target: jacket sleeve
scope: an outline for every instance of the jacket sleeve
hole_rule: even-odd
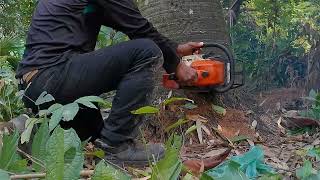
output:
[[[163,53],[164,58],[164,62],[163,66],[165,70],[169,73],[175,72],[176,68],[180,61],[180,59],[176,52],[178,44],[170,40],[164,36],[160,34],[152,24],[145,18],[141,14],[139,10],[132,0],[96,0],[99,7],[101,7],[103,15],[102,24],[124,33],[131,39],[148,38],[152,40],[159,46]]]

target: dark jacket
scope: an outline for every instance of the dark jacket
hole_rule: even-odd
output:
[[[67,60],[73,53],[86,53],[94,50],[96,43],[98,34],[102,25],[107,26],[124,33],[129,36],[130,39],[145,38],[151,39],[159,46],[163,53],[164,57],[164,67],[167,72],[174,72],[179,62],[179,58],[176,52],[177,44],[160,34],[141,14],[132,0],[40,0],[33,15],[30,28],[28,33],[25,52],[17,71],[17,78],[34,69],[38,69],[53,66]]]

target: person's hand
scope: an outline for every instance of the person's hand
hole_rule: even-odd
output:
[[[187,43],[178,45],[177,50],[178,55],[181,57],[191,55],[195,53],[198,54],[201,52],[201,48],[203,47],[204,43],[202,42],[189,42]]]
[[[186,65],[186,64],[182,62],[181,61],[177,67],[176,73],[177,81],[179,85],[186,85],[190,86],[194,82],[197,80],[197,71],[194,69]]]

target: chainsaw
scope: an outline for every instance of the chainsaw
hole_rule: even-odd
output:
[[[182,62],[195,69],[197,73],[197,80],[188,86],[182,86],[178,85],[177,80],[178,80],[175,73],[163,75],[163,87],[170,89],[186,89],[198,91],[203,92],[213,92],[222,93],[234,88],[241,86],[244,84],[243,72],[235,72],[235,61],[232,55],[228,49],[224,46],[220,44],[214,43],[205,43],[202,49],[206,48],[210,49],[215,48],[219,49],[223,52],[225,56],[218,56],[213,52],[202,54],[196,54],[182,57]],[[235,83],[235,76],[241,75],[242,83]]]

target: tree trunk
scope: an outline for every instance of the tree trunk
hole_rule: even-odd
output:
[[[320,42],[318,42],[314,49],[311,51],[308,63],[308,73],[307,90],[310,91],[311,89],[318,90],[319,92],[320,88]]]
[[[230,44],[229,34],[227,30],[226,23],[224,18],[225,16],[219,0],[143,0],[138,2],[141,13],[149,19],[160,32],[169,38],[181,43],[189,41],[196,41],[213,42],[223,44],[227,46]]]

